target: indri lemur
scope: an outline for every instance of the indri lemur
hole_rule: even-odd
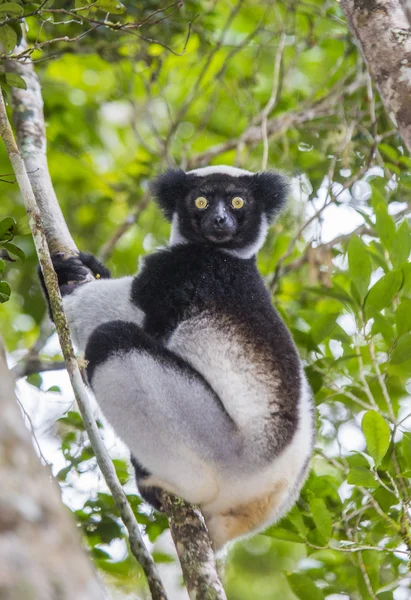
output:
[[[83,254],[66,260],[59,254],[53,258],[76,348],[85,352],[88,380],[105,416],[132,452],[140,494],[159,509],[159,487],[201,506],[215,549],[234,538],[262,528],[281,517],[295,501],[306,476],[313,443],[313,412],[311,395],[291,336],[272,304],[256,266],[256,254],[264,242],[269,224],[284,205],[288,187],[281,175],[271,172],[254,173],[221,165],[189,171],[170,170],[153,181],[152,192],[166,217],[172,222],[170,245],[147,257],[138,275],[114,280],[94,256]],[[84,284],[86,266],[101,278]]]

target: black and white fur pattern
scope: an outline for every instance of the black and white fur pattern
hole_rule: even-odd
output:
[[[86,355],[88,379],[105,416],[131,450],[140,492],[159,509],[159,487],[200,505],[216,550],[230,540],[262,528],[280,518],[293,504],[306,477],[313,444],[313,411],[311,394],[291,336],[273,306],[256,267],[255,256],[264,241],[269,224],[285,203],[286,184],[278,173],[253,173],[220,165],[186,172],[172,169],[159,177],[152,186],[154,195],[172,225],[170,246],[147,257],[138,276],[111,280],[103,266],[87,254],[62,262],[59,256],[54,261],[64,296],[64,305],[76,345]],[[81,264],[85,264],[102,278],[82,285]],[[208,200],[207,208],[199,211],[194,202],[200,195]],[[230,205],[233,197],[243,198],[244,206],[237,210]]]

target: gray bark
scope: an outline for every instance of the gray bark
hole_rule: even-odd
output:
[[[23,77],[27,85],[27,90],[12,87],[11,92],[13,107],[13,116],[16,129],[19,149],[25,165],[36,200],[41,212],[43,224],[51,253],[57,252],[63,249],[68,256],[77,254],[78,250],[67,226],[56,196],[49,172],[46,152],[47,148],[43,102],[39,80],[33,68],[32,61],[28,58],[26,62],[8,61],[9,70]],[[27,45],[23,39],[17,50],[23,50]]]
[[[62,503],[58,487],[36,455],[15,398],[13,380],[7,368],[3,351],[0,347],[0,521],[0,598],[7,600],[74,600],[102,600],[108,596],[86,557],[72,516]]]
[[[378,89],[388,114],[398,130],[407,148],[411,152],[411,27],[400,0],[341,0],[341,5],[351,30],[358,42],[372,77]]]
[[[411,24],[411,0],[400,0],[403,7],[405,13],[407,17],[410,24]]]

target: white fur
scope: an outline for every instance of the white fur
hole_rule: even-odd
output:
[[[214,166],[209,166],[196,169],[187,172],[187,174],[192,174],[201,177],[207,176],[213,174],[223,174],[235,177],[248,176],[254,176],[255,173],[235,167],[230,166],[226,165],[216,165]]]
[[[267,219],[264,213],[261,216],[260,230],[257,238],[254,242],[243,248],[235,249],[222,249],[227,253],[238,258],[244,259],[248,259],[256,255],[263,245],[266,239],[269,227]]]
[[[103,413],[133,453],[153,475],[149,483],[160,485],[169,491],[181,495],[191,502],[211,502],[217,495],[215,464],[224,452],[229,453],[224,441],[229,437],[231,426],[215,399],[212,392],[200,378],[189,376],[177,366],[164,364],[144,351],[115,354],[97,368],[92,380],[93,388]]]
[[[188,361],[212,385],[213,389],[224,405],[226,410],[237,425],[244,431],[258,435],[262,434],[263,421],[269,409],[269,402],[273,400],[270,394],[276,385],[274,373],[268,373],[268,382],[260,376],[256,376],[256,368],[249,356],[244,351],[243,341],[236,334],[235,329],[229,334],[221,331],[224,324],[210,315],[204,313],[199,316],[182,322],[173,333],[167,346],[177,354]]]
[[[264,426],[275,401],[275,391],[280,382],[273,373],[262,374],[239,349],[235,334],[222,335],[216,319],[204,315],[178,326],[168,346],[189,362],[212,383],[212,387],[237,426],[238,435],[216,401],[212,391],[202,379],[189,375],[177,365],[170,365],[143,351],[118,353],[96,368],[93,380],[93,388],[105,415],[130,449],[153,475],[145,484],[158,485],[201,506],[217,546],[225,541],[222,529],[225,517],[236,506],[246,505],[254,499],[262,497],[279,487],[265,521],[258,524],[261,529],[284,515],[294,502],[304,481],[313,441],[313,420],[311,396],[303,371],[301,392],[298,407],[298,424],[291,443],[268,464],[259,457],[259,438],[264,451]]]
[[[143,323],[144,313],[131,302],[131,288],[133,277],[125,277],[118,279],[101,279],[81,285],[71,294],[64,297],[63,302],[75,346],[82,353],[91,334],[96,327],[108,321],[117,320],[131,321],[139,325]]]
[[[221,251],[241,259],[248,259],[256,255],[263,245],[267,236],[269,225],[264,213],[261,217],[260,230],[257,238],[254,242],[243,248],[235,249],[227,249],[221,248]],[[178,214],[174,213],[173,215],[170,234],[169,245],[174,246],[178,244],[184,244],[189,242],[180,232]],[[215,246],[217,250],[219,246]]]
[[[178,214],[175,212],[173,215],[171,226],[169,245],[172,246],[179,244],[184,244],[189,242],[181,233],[179,227],[179,223]]]

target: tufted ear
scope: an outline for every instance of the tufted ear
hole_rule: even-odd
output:
[[[176,208],[177,199],[184,197],[188,192],[188,186],[187,182],[188,178],[187,174],[181,169],[169,169],[150,183],[150,190],[167,219],[171,220]]]
[[[273,220],[280,212],[285,205],[289,191],[289,183],[285,177],[273,171],[267,171],[255,174],[252,178],[252,182],[251,186],[257,202],[262,204],[266,213],[267,217],[269,221]]]

